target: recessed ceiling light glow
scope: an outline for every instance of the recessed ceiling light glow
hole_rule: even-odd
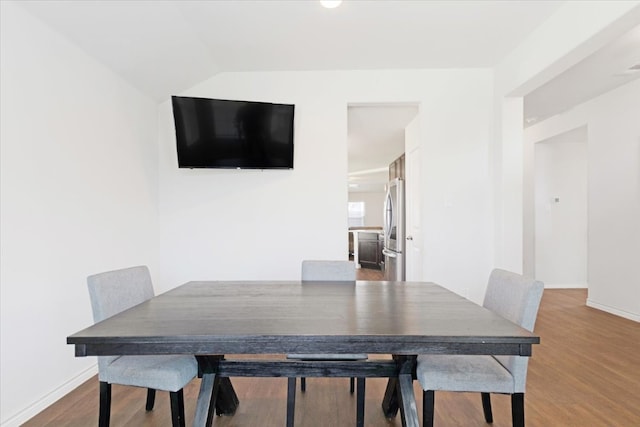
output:
[[[638,63],[618,73],[614,74],[615,77],[625,77],[630,75],[634,75],[640,72],[640,63]]]
[[[326,8],[331,9],[338,7],[342,2],[342,0],[320,0],[321,5]]]

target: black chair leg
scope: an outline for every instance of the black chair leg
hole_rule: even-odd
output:
[[[305,392],[306,390],[306,379],[305,377],[301,377],[301,392]]]
[[[110,419],[111,390],[111,384],[106,382],[100,381],[99,386],[99,427],[109,427]]]
[[[183,390],[181,389],[176,392],[170,392],[170,399],[172,419],[172,427],[185,427],[184,404]]]
[[[362,377],[357,379],[357,402],[356,427],[364,427],[364,420],[365,398],[365,384],[366,377]],[[351,378],[353,383],[354,378]]]
[[[356,378],[352,377],[350,379],[350,393],[352,394],[354,393],[355,385],[355,379]]]
[[[434,423],[434,411],[435,395],[433,390],[424,390],[423,393],[423,427],[433,427]]]
[[[489,393],[481,393],[482,403],[485,420],[488,424],[493,422],[492,411],[490,395]]]
[[[146,404],[145,408],[147,412],[153,410],[154,405],[155,401],[156,391],[155,389],[149,388],[147,391],[147,397]]]
[[[515,393],[511,395],[512,417],[512,423],[513,427],[525,427],[524,404],[524,393]]]
[[[287,401],[287,405],[286,426],[289,427],[293,427],[294,423],[295,405],[296,383],[296,377],[288,377]]]

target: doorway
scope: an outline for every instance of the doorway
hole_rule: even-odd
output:
[[[557,288],[587,288],[587,246],[588,242],[587,207],[587,130],[585,126],[536,143],[534,147],[534,180],[535,214],[534,261],[535,277],[544,282],[546,287]]]
[[[389,167],[397,159],[405,154],[405,129],[418,114],[418,105],[414,103],[361,103],[348,105],[348,178],[349,224],[349,254],[355,261],[360,270],[359,275],[373,273],[380,274],[384,267],[384,257],[382,256],[383,240],[382,236],[384,203],[389,176]],[[364,262],[360,262],[361,253],[367,257]]]

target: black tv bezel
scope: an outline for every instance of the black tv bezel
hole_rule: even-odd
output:
[[[234,99],[212,98],[172,95],[171,98],[172,111],[174,119],[174,129],[176,141],[176,151],[178,166],[179,169],[212,169],[235,170],[293,170],[295,162],[295,104],[280,103],[260,101],[253,101]],[[290,147],[291,153],[290,160],[290,166],[272,166],[264,165],[260,166],[220,165],[213,164],[203,165],[186,165],[180,161],[177,120],[175,115],[174,98],[188,99],[192,99],[210,101],[226,102],[252,104],[283,106],[292,108],[291,119],[291,140]]]

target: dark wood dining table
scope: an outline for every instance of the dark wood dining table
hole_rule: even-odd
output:
[[[382,407],[387,417],[394,417],[400,410],[403,426],[419,426],[413,386],[417,354],[478,354],[530,356],[533,344],[539,343],[539,337],[486,309],[434,283],[377,281],[337,282],[261,281],[193,281],[157,296],[143,303],[69,336],[66,343],[75,345],[75,356],[190,354],[198,359],[201,381],[193,426],[203,426],[211,423],[214,406],[221,413],[234,413],[237,400],[229,378],[237,376],[310,377],[316,376],[367,377],[389,377]],[[283,358],[229,358],[229,355],[284,355],[290,353],[362,353],[391,355],[388,359],[373,358],[366,361],[300,361]]]

